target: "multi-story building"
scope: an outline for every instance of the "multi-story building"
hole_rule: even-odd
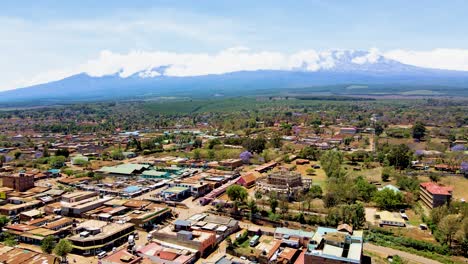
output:
[[[15,191],[22,192],[26,191],[29,189],[34,187],[34,175],[31,175],[23,173],[20,173],[17,175],[2,176],[3,187],[6,187],[14,189]]]
[[[426,182],[420,184],[420,198],[427,207],[432,208],[436,207],[441,206],[450,202],[452,195],[453,187],[449,186],[443,186],[433,182]]]
[[[83,200],[73,203],[68,203],[62,202],[61,207],[61,214],[67,216],[80,216],[85,213],[89,211],[97,208],[101,206],[105,203],[113,199],[112,197],[105,197],[103,198],[91,198]]]
[[[311,183],[311,180],[306,180],[302,178],[301,174],[285,170],[281,170],[283,171],[275,172],[270,174],[265,178],[257,180],[257,186],[261,189],[265,191],[274,191],[278,193],[285,194],[293,196],[309,188]]]
[[[62,195],[62,201],[65,202],[70,203],[79,202],[79,201],[94,197],[99,195],[95,192],[87,191],[77,191],[73,192]]]
[[[101,250],[108,251],[115,247],[117,247],[128,241],[128,237],[136,231],[133,223],[112,223],[96,220],[89,220],[78,224],[74,231],[74,235],[67,239],[73,244],[73,252],[82,255],[94,255]]]
[[[352,263],[361,263],[363,248],[363,231],[342,231],[332,228],[319,227],[313,238],[308,250],[304,256],[304,263],[310,263],[327,264],[331,263],[335,264]]]

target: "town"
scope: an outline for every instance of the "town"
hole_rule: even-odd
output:
[[[105,117],[88,106],[77,106],[63,113],[58,109],[5,111],[0,114],[0,222],[1,228],[0,263],[181,263],[389,263],[462,263],[468,252],[468,207],[465,202],[468,197],[468,181],[466,105],[447,106],[445,101],[435,102],[430,99],[416,112],[391,100],[384,103],[364,102],[329,103],[325,111],[322,105],[286,109],[282,106],[265,114],[249,110],[242,113],[160,114],[150,121],[120,111],[134,105],[126,105]],[[272,98],[266,100],[287,102],[292,99]]]

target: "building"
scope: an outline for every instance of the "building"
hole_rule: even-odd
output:
[[[198,251],[200,256],[203,256],[228,236],[239,230],[239,224],[237,220],[227,217],[205,214],[196,214],[185,220],[177,219],[174,223],[174,227],[168,226],[155,232],[152,237],[164,243],[171,243],[196,250]]]
[[[112,253],[99,261],[102,264],[134,264],[141,263],[143,258],[139,256],[136,256],[130,253],[125,249],[120,249],[122,250],[117,251],[114,253]]]
[[[45,237],[50,235],[54,237],[57,233],[57,231],[41,227],[23,224],[12,224],[4,227],[7,233],[11,234],[17,239],[22,242],[29,244],[40,245],[42,241]]]
[[[110,176],[136,176],[140,174],[151,167],[147,164],[136,164],[126,163],[124,164],[123,164],[111,167],[103,167],[97,172]]]
[[[240,159],[227,159],[219,162],[219,165],[223,167],[225,167],[231,169],[231,170],[239,167],[243,165],[243,161]]]
[[[356,128],[352,127],[342,127],[344,128],[340,128],[340,134],[345,135],[352,135],[356,134],[357,130]]]
[[[62,195],[62,199],[61,199],[63,202],[70,203],[78,202],[83,200],[97,196],[99,195],[95,192],[87,191],[76,191],[74,192],[73,192]]]
[[[82,255],[96,255],[100,250],[109,251],[113,249],[111,248],[117,247],[128,241],[128,237],[136,231],[133,223],[112,223],[96,220],[88,220],[78,224],[74,231],[74,235],[67,239],[73,244],[73,252]]]
[[[179,186],[172,186],[174,187],[170,187],[162,191],[161,194],[164,198],[165,199],[169,200],[178,201],[182,200],[190,196],[191,194],[190,188]]]
[[[449,203],[452,197],[453,187],[449,186],[443,186],[433,182],[426,182],[420,184],[420,198],[427,207],[432,208],[440,206]]]
[[[307,251],[304,255],[304,263],[310,263],[327,264],[331,263],[335,264],[352,263],[361,263],[363,248],[363,231],[355,231],[351,233],[344,231],[338,231],[337,229],[331,228],[319,227],[313,237],[312,242],[309,246]]]
[[[239,184],[245,187],[250,187],[254,185],[256,181],[256,177],[254,173],[248,173],[244,175],[243,175],[238,179],[237,184]]]
[[[281,241],[286,244],[293,246],[299,247],[299,245],[302,245],[307,246],[312,239],[314,235],[314,232],[309,232],[301,230],[292,229],[280,227],[275,229],[274,238]]]
[[[264,191],[270,192],[273,191],[278,192],[276,193],[286,194],[290,196],[294,196],[305,190],[309,188],[312,180],[305,180],[302,178],[301,174],[285,170],[275,172],[268,175],[267,177],[257,180],[257,186]]]
[[[137,229],[150,230],[153,228],[153,225],[158,224],[172,216],[172,212],[170,208],[166,207],[155,207],[150,210],[144,211],[135,210],[125,216],[129,217],[129,222],[133,223]]]
[[[34,187],[34,175],[31,175],[23,173],[19,173],[18,175],[2,176],[3,187],[5,187],[11,188],[18,192],[23,192]]]
[[[216,235],[214,232],[202,230],[179,230],[181,231],[173,230],[169,225],[159,230],[153,235],[154,239],[162,243],[170,243],[193,249],[197,251],[197,256],[204,256],[215,247],[216,243]]]
[[[23,248],[11,247],[0,245],[0,263],[17,263],[40,264],[60,264],[60,259],[52,255],[35,252],[28,249]]]
[[[22,212],[28,211],[29,210],[40,207],[43,203],[37,200],[33,200],[31,201],[26,202],[19,204],[7,204],[0,206],[0,215],[8,215],[6,216],[12,215],[16,215]]]
[[[406,223],[399,213],[386,211],[384,211],[376,213],[376,217],[380,226],[389,225],[387,226],[405,227]]]
[[[85,213],[89,211],[97,208],[101,206],[105,203],[113,199],[112,197],[97,198],[93,197],[94,198],[91,198],[72,203],[70,203],[62,202],[61,207],[61,214],[67,216],[80,216]]]
[[[153,170],[147,170],[143,172],[140,177],[147,179],[167,179],[171,177],[171,174],[168,172]]]
[[[196,257],[196,250],[179,246],[176,248],[172,248],[168,246],[164,246],[156,243],[150,243],[138,250],[138,254],[145,257],[149,259],[154,263],[177,264],[184,264],[195,263]]]

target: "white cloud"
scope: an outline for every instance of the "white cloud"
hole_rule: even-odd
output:
[[[160,70],[153,70],[159,67],[165,67],[164,74],[168,76],[194,76],[212,74],[219,74],[238,71],[273,70],[301,70],[314,71],[333,68],[338,60],[344,57],[345,51],[341,50],[335,51],[327,51],[305,50],[290,54],[267,51],[252,51],[245,47],[233,47],[213,54],[205,53],[180,53],[160,51],[132,51],[126,54],[118,53],[107,50],[102,51],[97,58],[69,69],[54,71],[46,71],[27,80],[21,80],[19,86],[24,86],[42,83],[61,79],[74,74],[85,73],[97,77],[118,73],[120,77],[125,78],[135,74],[145,78],[161,76]],[[381,52],[377,49],[373,48],[363,55],[352,58],[351,62],[357,64],[368,64],[377,63],[382,56],[408,64],[424,67],[458,70],[468,70],[468,50],[456,49],[437,49],[430,51],[418,51],[396,50]],[[351,51],[347,54],[355,54],[355,51]]]
[[[445,69],[451,70],[455,70],[468,71],[468,49],[436,49],[425,51],[420,51],[408,50],[396,49],[398,50],[393,50],[383,53],[384,56],[390,59],[396,60],[401,62],[407,64],[423,67]]]
[[[353,58],[352,61],[354,63],[359,64],[376,63],[381,56],[381,55],[380,51],[376,48],[371,48],[367,54],[363,56]]]

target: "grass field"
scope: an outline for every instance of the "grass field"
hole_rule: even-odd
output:
[[[314,175],[307,175],[306,170],[310,168],[312,164],[316,164],[320,165],[320,162],[315,162],[313,161],[309,164],[301,165],[297,165],[296,170],[298,172],[305,178],[312,179],[312,183],[321,187],[325,194],[326,188],[327,178],[325,173],[323,169],[315,169],[315,171]]]

